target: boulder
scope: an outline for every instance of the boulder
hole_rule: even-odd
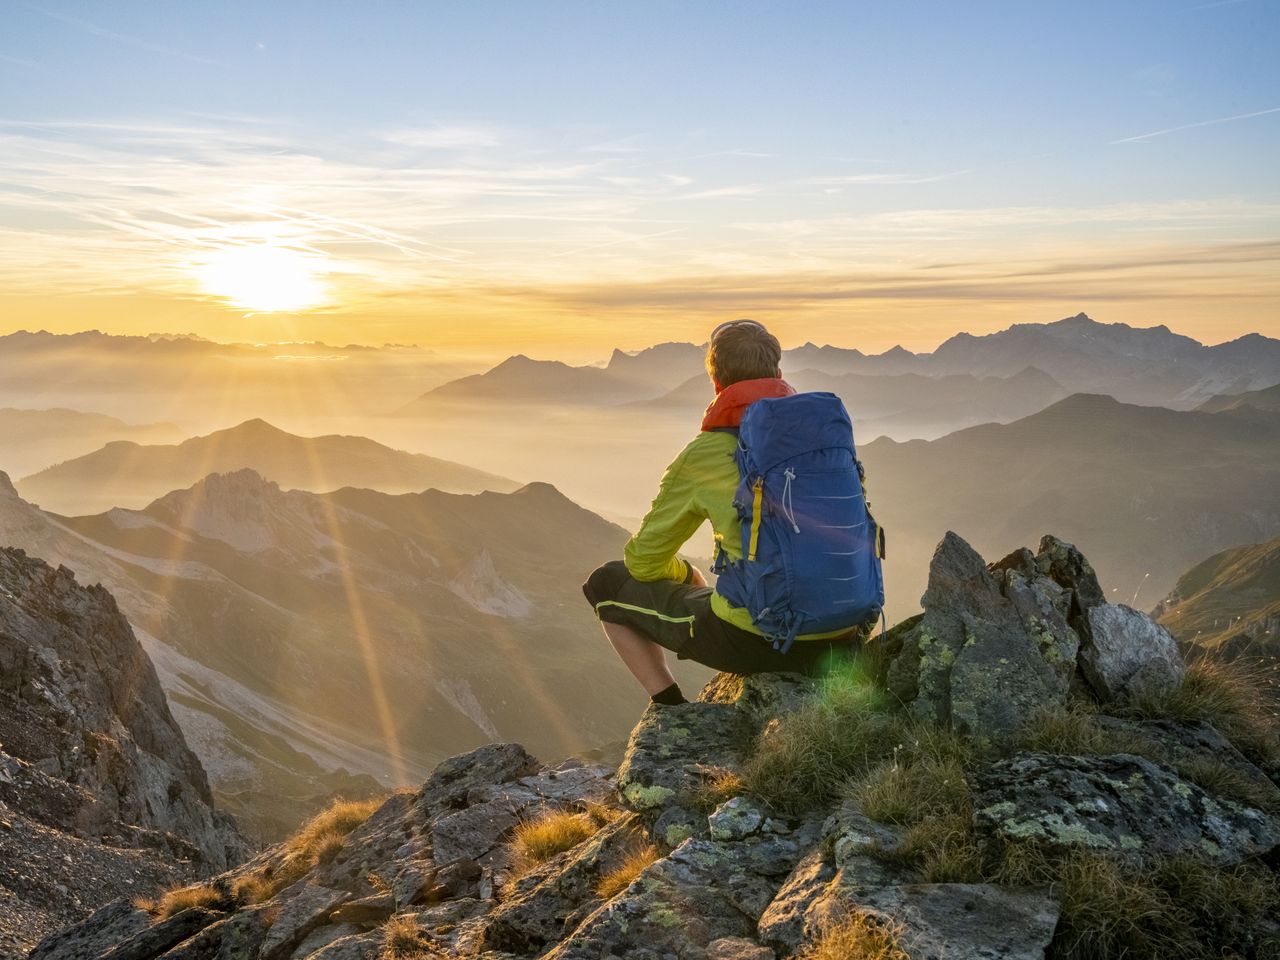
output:
[[[1043,706],[1064,701],[1074,669],[1077,640],[1061,614],[1060,590],[1030,569],[988,569],[981,557],[961,538],[949,531],[938,546],[931,562],[928,587],[922,599],[924,614],[918,625],[903,639],[901,652],[888,669],[889,687],[915,715],[981,739],[997,739],[1014,734]]]
[[[1075,546],[1050,535],[1045,535],[1040,542],[1035,560],[1038,570],[1071,593],[1072,600],[1068,615],[1073,619],[1087,612],[1092,607],[1105,602],[1105,596],[1094,571],[1088,561]]]
[[[81,958],[94,958],[104,955],[113,947],[150,928],[151,918],[148,913],[125,900],[119,900],[102,907],[83,920],[42,940],[29,955],[30,960],[77,960]]]
[[[734,704],[694,702],[675,706],[650,705],[633,731],[617,776],[617,785],[624,805],[634,811],[654,810],[691,795],[714,768],[738,769],[755,732],[751,715]]]
[[[303,880],[283,892],[272,902],[278,911],[260,947],[260,960],[284,960],[290,956],[296,946],[314,929],[326,923],[331,912],[350,897],[349,893],[320,886]]]
[[[1280,823],[1260,811],[1209,794],[1164,767],[1140,757],[1124,754],[1083,757],[1048,754],[1028,754],[982,767],[975,775],[975,823],[979,829],[1009,840],[1031,840],[1057,851],[1083,849],[1147,859],[1161,855],[1190,854],[1225,866],[1270,852],[1280,845]]]
[[[706,952],[707,960],[775,960],[776,954],[772,949],[748,939],[739,937],[726,937],[714,941],[708,944]]]
[[[708,818],[709,832],[711,838],[717,840],[740,840],[759,832],[765,823],[766,813],[758,804],[745,797],[734,797],[719,805]]]
[[[754,837],[735,842],[690,839],[644,870],[628,890],[593,912],[575,931],[544,956],[549,960],[594,960],[608,956],[623,957],[704,956],[709,944],[723,938],[752,938],[758,920],[785,879],[818,833],[815,828],[786,837]]]
[[[496,743],[485,745],[467,753],[448,758],[436,767],[413,800],[414,812],[424,820],[444,809],[465,806],[469,792],[500,783],[506,783],[537,772],[542,765],[518,743]]]
[[[911,960],[1042,960],[1056,928],[1059,911],[1057,903],[1047,892],[979,884],[913,884],[847,891],[817,903],[807,916],[809,938],[818,938],[824,929],[852,913],[871,914],[900,929],[898,945]]]
[[[1080,654],[1080,667],[1093,692],[1104,702],[1123,702],[1138,698],[1166,694],[1176,689],[1183,679],[1185,667],[1172,634],[1144,614],[1127,606],[1102,603],[1088,609],[1086,642]]]

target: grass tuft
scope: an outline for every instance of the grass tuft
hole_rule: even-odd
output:
[[[627,888],[643,870],[660,858],[658,849],[653,844],[645,844],[630,852],[619,867],[605,874],[598,883],[596,893],[601,899],[609,900]]]
[[[1267,868],[1253,863],[1224,868],[1190,856],[1165,858],[1148,866],[1082,851],[1053,858],[1031,843],[1007,845],[991,881],[1018,886],[1051,887],[1060,904],[1061,914],[1050,953],[1061,960],[1092,960],[1099,957],[1123,956],[1128,960],[1162,960],[1169,957],[1198,960],[1231,956],[1253,956],[1262,944],[1257,939],[1259,926],[1280,911],[1280,882]]]
[[[851,913],[823,930],[815,941],[807,945],[796,955],[798,960],[910,960],[910,955],[899,945],[903,927],[867,913]]]
[[[818,696],[801,708],[769,724],[743,769],[742,782],[748,792],[785,814],[798,814],[836,799],[844,783],[888,757],[910,737],[908,721],[891,711],[886,697],[868,680],[848,669],[825,677]]]
[[[359,801],[338,800],[328,808],[312,817],[298,832],[284,843],[279,863],[266,865],[235,880],[231,888],[232,895],[239,902],[245,904],[259,903],[269,899],[281,890],[296,882],[316,867],[333,859],[343,847],[348,835],[367,820],[383,803],[383,797]]]
[[[966,780],[964,766],[951,757],[941,759],[929,756],[916,761],[883,763],[850,785],[849,794],[864,814],[880,822],[901,825],[912,825],[926,819],[955,813],[971,807],[971,792]]]
[[[1021,732],[1016,746],[1026,751],[1079,756],[1114,753],[1128,753],[1143,755],[1149,753],[1151,744],[1148,739],[1105,729],[1097,722],[1097,711],[1078,702],[1065,705],[1047,705],[1036,712]]]
[[[227,896],[209,884],[198,884],[170,889],[156,898],[136,898],[133,902],[136,907],[150,914],[153,920],[164,920],[189,908],[200,907],[218,909],[227,906]]]
[[[715,768],[702,781],[693,793],[691,804],[697,810],[704,813],[710,813],[726,801],[747,792],[743,778],[738,772],[725,768]]]
[[[415,917],[411,914],[401,914],[390,919],[383,926],[383,944],[381,960],[434,960],[440,955],[424,937]]]
[[[1126,712],[1143,718],[1206,721],[1226,737],[1252,762],[1267,764],[1280,764],[1280,735],[1272,718],[1266,687],[1267,679],[1258,667],[1250,666],[1238,660],[1230,661],[1206,655],[1192,662],[1188,667],[1183,681],[1175,690],[1161,694],[1138,697]]]
[[[570,849],[592,836],[599,830],[600,826],[590,815],[580,813],[558,811],[545,814],[535,820],[525,821],[517,826],[511,843],[517,872],[524,872],[560,853]]]

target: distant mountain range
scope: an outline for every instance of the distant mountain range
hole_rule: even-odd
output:
[[[131,424],[110,416],[61,408],[49,409],[3,408],[0,413],[0,468],[15,476],[22,476],[45,468],[51,465],[92,451],[111,441],[128,440],[145,443],[175,442],[185,435],[175,423]]]
[[[226,430],[172,444],[141,444],[131,441],[114,441],[96,451],[56,465],[16,482],[22,496],[56,513],[89,513],[117,506],[139,507],[173,489],[190,486],[206,475],[250,468],[285,486],[319,492],[350,486],[365,486],[393,493],[435,488],[452,492],[511,491],[520,486],[514,481],[443,459],[396,450],[360,436],[299,437],[256,418]]]
[[[0,482],[0,541],[75,569],[82,582],[100,581],[113,592],[154,661],[179,722],[208,770],[220,802],[264,836],[293,825],[302,798],[360,790],[361,784],[342,771],[411,780],[440,757],[489,741],[519,737],[549,757],[606,744],[623,737],[644,699],[603,638],[582,599],[579,583],[596,564],[619,555],[627,533],[538,483],[507,493],[459,495],[434,491],[399,495],[349,488],[323,495],[281,488],[250,471],[209,476],[189,488],[170,493],[141,510],[115,509],[96,516],[69,518],[42,513]],[[702,676],[701,668],[686,668],[685,680]]]
[[[799,391],[829,391],[841,397],[854,419],[856,436],[869,439],[884,435],[900,438],[933,438],[963,427],[992,422],[1007,422],[1038,411],[1068,395],[1064,388],[1043,372],[1030,367],[1010,378],[955,375],[932,377],[919,374],[833,374],[808,368],[787,376],[787,381]],[[627,404],[626,411],[651,415],[677,417],[696,425],[703,409],[715,396],[705,373],[696,375],[661,397]]]
[[[1115,588],[1114,600],[1136,605],[1165,595],[1183,571],[1215,550],[1280,535],[1280,416],[1244,409],[1207,413],[1138,406],[1095,395],[1075,395],[1018,422],[972,427],[933,441],[898,442],[882,438],[860,448],[868,473],[868,495],[878,520],[887,528],[889,547],[887,582],[895,619],[914,609],[924,585],[924,561],[944,531],[954,529],[986,555],[997,555],[1051,530],[1076,543],[1094,563],[1102,580]]]
[[[276,420],[286,417],[291,425],[384,411],[420,393],[424,384],[440,383],[477,370],[480,364],[413,346],[336,346],[313,342],[250,344],[224,344],[187,336],[121,336],[92,331],[70,334],[20,331],[0,337],[0,407],[46,408],[61,407],[107,414],[133,422],[168,420],[181,422],[188,435],[256,416]]]
[[[980,422],[1006,422],[1039,410],[1073,392],[1105,393],[1126,402],[1190,409],[1220,394],[1258,390],[1280,383],[1280,341],[1255,334],[1211,347],[1162,327],[1143,328],[1101,323],[1081,314],[1052,323],[1017,325],[985,337],[959,333],[930,353],[914,354],[899,347],[875,356],[854,349],[808,344],[783,352],[783,373],[804,389],[832,389],[844,398],[853,415],[873,436],[883,432],[901,439],[935,435]],[[397,411],[400,415],[425,416],[447,408],[517,401],[553,405],[606,406],[641,403],[655,410],[683,411],[711,398],[703,367],[704,346],[667,342],[630,355],[616,350],[605,367],[579,366],[515,356],[488,371],[438,386]]]

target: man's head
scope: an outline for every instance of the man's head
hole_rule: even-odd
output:
[[[738,381],[780,377],[781,347],[776,337],[769,333],[763,324],[752,320],[742,319],[720,324],[711,334],[706,360],[707,369],[718,391]]]

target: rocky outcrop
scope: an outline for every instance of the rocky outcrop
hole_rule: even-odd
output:
[[[1126,606],[1107,604],[1092,568],[1075,547],[1049,535],[1043,538],[1036,554],[1024,548],[989,566],[961,537],[949,532],[938,546],[930,565],[929,586],[921,601],[925,614],[907,630],[897,632],[884,655],[889,662],[886,678],[890,691],[915,714],[951,729],[987,740],[1015,734],[1043,706],[1064,703],[1073,684],[1086,686],[1100,703],[1123,702],[1172,690],[1186,671],[1171,635],[1143,614]]]
[[[1037,710],[1075,700],[1106,703],[1080,669],[1090,612],[1106,607],[1088,564],[1072,547],[1052,538],[989,567],[956,536],[940,545],[922,619],[899,626],[873,652],[892,689],[913,694],[887,706],[882,691],[866,691],[878,720],[891,714],[920,740],[935,736],[963,745],[963,798],[947,814],[972,856],[948,878],[927,873],[919,854],[921,820],[886,822],[856,789],[776,809],[749,791],[754,761],[799,710],[812,722],[841,700],[837,688],[792,675],[717,676],[690,705],[648,708],[635,728],[618,771],[579,761],[545,767],[517,744],[492,744],[441,763],[417,792],[398,792],[304,872],[291,869],[297,851],[285,844],[212,880],[204,904],[156,921],[126,904],[117,904],[42,943],[31,960],[146,960],[244,956],[268,960],[363,960],[410,937],[428,957],[668,960],[776,960],[797,955],[851,917],[889,932],[909,960],[960,957],[1025,960],[1062,956],[1060,935],[1071,901],[1055,883],[1021,879],[1015,886],[984,866],[1009,848],[1042,850],[1048,858],[1084,851],[1136,869],[1172,858],[1191,859],[1209,869],[1273,871],[1280,830],[1274,784],[1207,723],[1097,716],[1095,744],[1129,742],[1137,753],[1052,754],[1021,749],[1016,735]],[[596,825],[533,865],[518,863],[511,843],[521,824],[556,812]],[[1258,955],[1279,932],[1264,911],[1238,940]],[[875,768],[888,776],[910,766],[914,744],[907,737]],[[253,898],[241,892],[270,877],[286,878]]]
[[[888,677],[890,689],[915,715],[978,737],[999,737],[1020,729],[1038,708],[1065,699],[1081,641],[1067,620],[1076,601],[1073,591],[1048,576],[1052,561],[1043,551],[1038,558],[1023,550],[988,568],[980,556],[956,534],[948,533],[936,550],[930,567],[929,586],[922,600],[924,617],[902,640],[902,649],[893,660]]]
[[[124,891],[149,892],[147,884],[224,868],[242,859],[246,851],[231,821],[214,810],[206,775],[171,715],[151,664],[110,595],[100,587],[82,587],[65,568],[54,569],[16,549],[0,549],[0,862],[0,885],[27,907],[13,911],[38,930],[45,915],[65,919]],[[41,867],[49,852],[67,850],[59,864]],[[75,868],[80,858],[93,873]]]

